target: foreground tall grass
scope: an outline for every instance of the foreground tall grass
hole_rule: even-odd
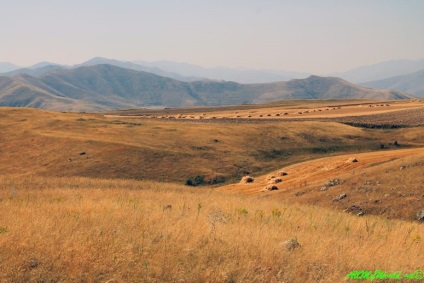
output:
[[[380,219],[371,216],[360,218],[315,207],[299,206],[278,202],[265,198],[246,198],[217,192],[204,188],[190,188],[169,184],[148,182],[97,180],[78,178],[57,179],[34,177],[0,177],[0,282],[105,282],[112,279],[121,282],[341,282],[348,272],[361,269],[411,272],[422,267],[424,226],[414,223]],[[287,251],[281,243],[295,237],[302,246],[292,251]]]

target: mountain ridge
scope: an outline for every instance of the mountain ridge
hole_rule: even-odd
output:
[[[386,79],[391,77],[404,75],[411,74],[420,70],[424,69],[424,59],[418,60],[411,60],[403,59],[401,60],[391,60],[369,65],[356,67],[356,68],[343,72],[332,73],[331,75],[335,76],[340,77],[354,83],[359,83],[361,84],[366,82]]]
[[[407,75],[396,76],[382,80],[372,81],[361,83],[361,85],[370,87],[390,89],[410,93],[424,98],[424,69],[421,70]]]
[[[356,85],[338,78],[326,78],[315,76],[283,82],[260,84],[242,84],[234,82],[199,81],[191,82],[184,82],[142,71],[137,71],[106,64],[86,66],[70,69],[56,69],[50,70],[37,77],[24,74],[12,77],[0,77],[0,105],[7,106],[31,107],[54,110],[73,111],[99,111],[130,108],[147,107],[216,106],[249,103],[258,103],[286,99],[336,99],[351,98],[374,99],[406,99],[414,97],[405,93],[396,91],[378,90]]]

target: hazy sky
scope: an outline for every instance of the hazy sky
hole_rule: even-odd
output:
[[[47,61],[65,64],[76,64],[96,56],[125,60],[144,60],[148,61],[167,60],[191,63],[207,67],[218,66],[279,69],[310,72],[324,74],[394,59],[424,59],[424,0],[306,0],[263,0],[259,1],[247,0],[168,0],[151,0],[0,0],[0,62],[11,62],[21,65],[30,65],[40,61]]]

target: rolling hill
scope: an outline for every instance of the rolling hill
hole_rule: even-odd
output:
[[[409,93],[414,94],[418,96],[424,97],[424,68],[423,70],[407,75],[397,76],[382,80],[366,82],[361,84],[361,85],[369,87],[390,89]]]
[[[367,99],[409,99],[415,96],[396,91],[378,90],[356,85],[338,78],[327,78],[312,76],[308,78],[281,82],[262,84],[241,84],[233,82],[219,82],[207,81],[183,82],[141,71],[137,71],[110,65],[96,65],[67,69],[57,69],[46,72],[39,76],[21,75],[9,78],[0,76],[0,106],[34,107],[44,109],[74,111],[97,111],[150,106],[161,107],[171,107],[205,105],[210,106],[255,103],[286,99],[346,99],[350,98]]]

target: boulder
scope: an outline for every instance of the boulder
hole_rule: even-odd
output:
[[[347,195],[348,194],[344,193],[335,198],[336,202],[337,201],[341,200],[347,197]]]
[[[424,210],[421,210],[417,212],[417,220],[424,223]]]
[[[340,181],[337,177],[336,179],[330,180],[328,181],[326,185],[329,186],[335,186],[340,184]]]

